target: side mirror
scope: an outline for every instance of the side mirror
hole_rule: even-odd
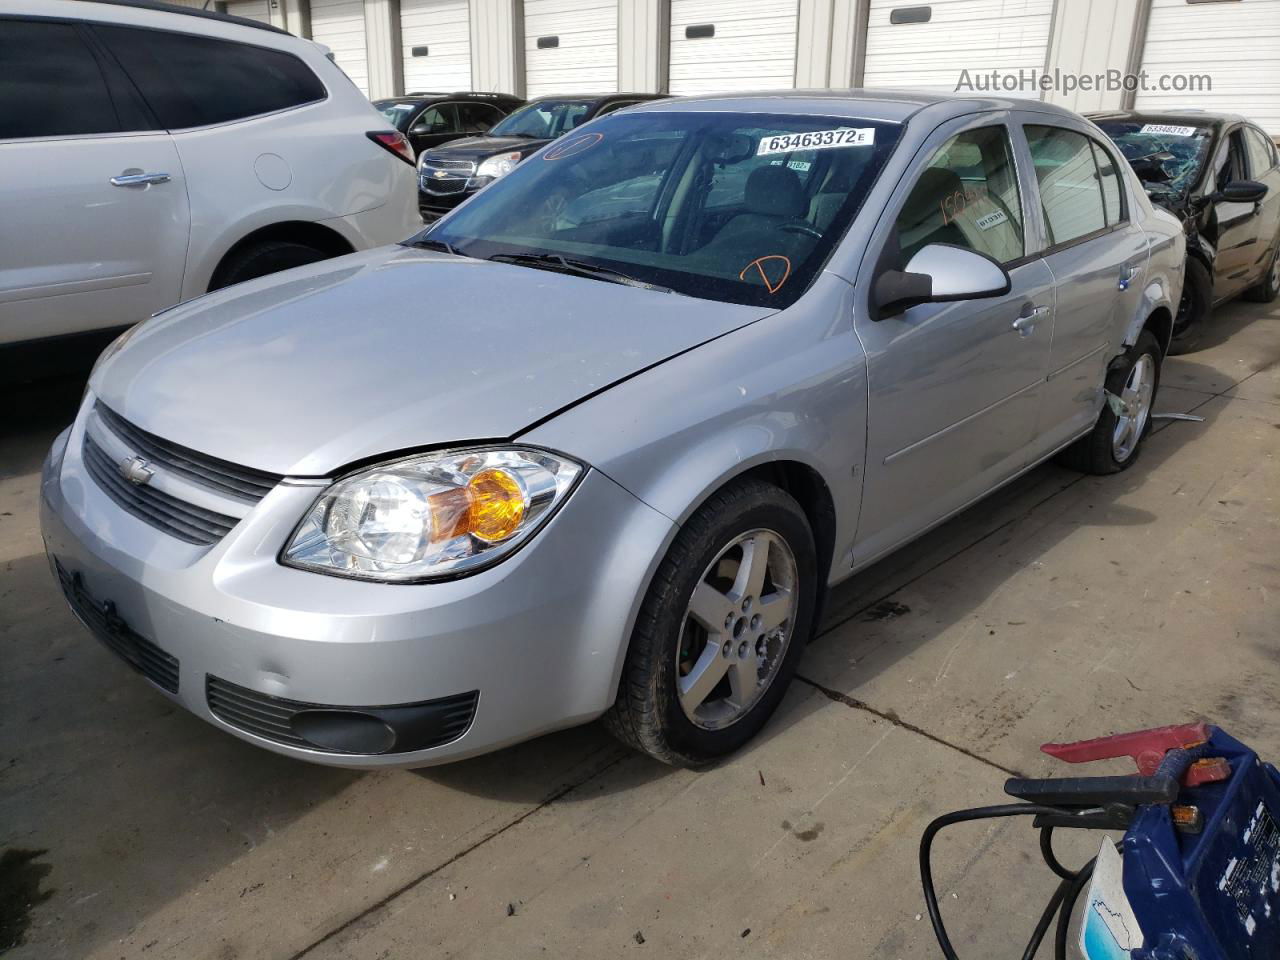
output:
[[[1267,194],[1268,188],[1265,184],[1251,180],[1237,180],[1229,183],[1221,190],[1212,195],[1211,199],[1217,202],[1226,202],[1247,204],[1260,202]]]
[[[904,271],[890,269],[880,273],[875,282],[872,297],[879,319],[897,314],[921,303],[946,302],[1002,296],[1011,290],[1011,282],[1007,271],[993,260],[972,250],[948,244],[934,243],[924,247],[911,258]]]

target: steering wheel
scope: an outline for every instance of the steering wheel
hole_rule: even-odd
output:
[[[778,228],[780,231],[808,236],[819,241],[823,240],[824,236],[822,232],[815,227],[807,223],[800,221],[787,223]]]

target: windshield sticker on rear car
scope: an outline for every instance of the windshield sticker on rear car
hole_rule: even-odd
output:
[[[1195,127],[1185,126],[1147,123],[1138,131],[1142,134],[1161,135],[1179,137],[1191,137],[1196,135],[1197,131]]]
[[[812,150],[867,146],[874,145],[875,128],[839,128],[839,129],[777,135],[762,137],[756,155],[761,156],[804,150]]]
[[[556,145],[543,155],[544,160],[558,160],[577,155],[594,146],[604,139],[603,133],[586,133],[579,136],[573,137]]]

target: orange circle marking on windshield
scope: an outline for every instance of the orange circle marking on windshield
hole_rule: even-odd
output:
[[[746,280],[746,275],[751,268],[755,267],[770,294],[776,293],[783,285],[789,277],[792,267],[790,259],[783,255],[766,255],[750,262],[744,267],[739,276],[739,280]],[[783,275],[776,283],[770,280],[764,266],[767,261],[781,261],[785,268]]]
[[[604,139],[602,133],[587,133],[555,146],[543,156],[543,160],[557,160],[578,154],[595,145]]]

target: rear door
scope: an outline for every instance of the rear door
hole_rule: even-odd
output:
[[[123,83],[117,67],[97,55],[82,27],[71,23],[0,18],[0,181],[6,185],[0,212],[0,344],[129,325],[179,300],[189,233],[189,211],[182,165],[169,134],[152,128],[146,111]]]
[[[1047,453],[1090,428],[1098,415],[1106,367],[1116,352],[1117,333],[1138,310],[1150,253],[1146,235],[1130,218],[1119,162],[1111,149],[1079,128],[1060,125],[1054,120],[1023,125],[1035,176],[1039,211],[1046,247],[1041,253],[1059,285],[1048,375],[1037,426],[1037,453]]]
[[[1255,208],[1259,224],[1260,250],[1254,263],[1256,276],[1260,276],[1269,266],[1277,244],[1280,240],[1280,165],[1277,161],[1277,150],[1275,144],[1258,128],[1250,126],[1244,128],[1250,178],[1263,184],[1269,189],[1266,195]]]
[[[940,127],[921,150],[922,164],[906,176],[885,213],[893,228],[882,227],[867,254],[874,264],[895,236],[901,251],[899,267],[904,269],[913,254],[929,244],[941,243],[966,247],[990,257],[1008,269],[1012,289],[1006,295],[957,302],[923,304],[875,321],[859,310],[854,326],[868,356],[869,404],[866,475],[857,550],[859,561],[880,555],[976,499],[1023,469],[1032,440],[1053,334],[1054,281],[1043,259],[1027,253],[1026,176],[1021,176],[1009,128],[1001,116],[953,121]]]

